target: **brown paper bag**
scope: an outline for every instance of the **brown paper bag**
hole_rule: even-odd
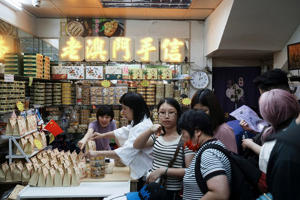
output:
[[[16,170],[16,163],[15,162],[11,162],[13,163],[9,164],[11,174],[12,180],[13,181],[18,181],[16,179],[18,178],[16,172],[17,168]]]
[[[74,167],[72,171],[72,173],[71,186],[76,186],[80,185],[80,170],[76,167]]]
[[[18,135],[17,122],[17,118],[15,117],[11,117],[11,119],[10,117],[6,126],[6,135]]]
[[[96,151],[96,145],[95,141],[91,140],[90,139],[87,143],[86,148],[86,152],[92,151]]]
[[[71,186],[71,179],[72,173],[71,169],[67,168],[65,174],[64,173],[63,183],[63,187],[67,187]]]
[[[62,168],[58,168],[55,173],[54,184],[55,187],[61,187],[62,185],[64,174],[64,172]]]
[[[19,135],[21,136],[25,134],[26,134],[27,130],[25,118],[21,116],[20,115],[17,119],[17,125],[19,126],[17,126],[19,130],[17,131],[19,131]]]
[[[8,168],[8,167],[7,163],[3,163],[0,168],[0,182],[5,182],[6,175]],[[4,167],[5,164],[7,167]]]
[[[41,141],[44,149],[47,145],[47,141],[44,131],[43,133],[41,130],[40,135],[42,141]]]
[[[2,166],[2,168],[6,176],[6,182],[12,182],[12,175],[9,165],[7,163],[3,163]]]
[[[13,176],[15,181],[22,181],[22,172],[24,167],[22,162],[19,162],[16,164],[16,168],[15,173]]]
[[[34,171],[33,169],[32,175],[28,183],[28,185],[33,186],[37,186],[39,178],[39,173],[40,165],[35,163],[33,165]]]
[[[25,183],[29,182],[31,176],[32,168],[32,163],[26,163],[24,168],[22,172],[22,182],[27,182]]]
[[[37,123],[36,116],[34,115],[28,115],[26,119],[27,123],[27,130],[29,131],[33,131],[37,129]]]
[[[27,139],[25,138],[21,138],[19,142],[19,145],[26,155],[25,148],[27,143]],[[21,153],[15,145],[14,147],[14,151],[16,155],[21,155]]]
[[[38,187],[45,187],[46,185],[46,177],[48,176],[49,172],[47,168],[45,167],[43,167],[40,171],[39,169],[39,174]]]
[[[34,148],[33,137],[34,136],[30,135],[25,137],[27,142],[26,143],[24,149],[23,147],[25,154],[30,155],[34,152]]]
[[[55,171],[53,168],[50,168],[49,173],[51,174],[47,176],[46,181],[46,187],[53,187],[54,185]]]

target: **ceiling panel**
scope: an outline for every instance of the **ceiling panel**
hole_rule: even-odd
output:
[[[114,18],[137,19],[177,19],[181,20],[188,19],[194,19],[203,20],[211,14],[215,7],[221,0],[193,0],[192,3],[195,7],[204,7],[201,9],[168,9],[162,8],[158,9],[154,8],[103,8],[99,0],[42,0],[41,6],[38,8],[31,6],[31,0],[26,0],[28,4],[24,4],[24,8],[31,13],[37,17],[53,17],[57,18],[62,17],[99,17]],[[214,7],[209,9],[205,7]]]
[[[104,8],[102,9],[104,17],[109,18],[120,18],[137,19],[145,19],[146,17],[146,13],[148,9],[142,8]]]
[[[58,8],[63,8],[67,9],[71,7],[82,8],[91,8],[102,7],[102,6],[99,0],[51,0],[55,6],[60,7]]]
[[[26,1],[25,5],[24,3],[23,5],[24,9],[31,13],[37,17],[62,17],[62,15],[59,9],[54,6],[50,0],[45,0],[41,1],[41,4],[39,8],[35,7],[34,8],[31,4],[31,1]]]
[[[101,9],[97,8],[90,8],[86,9],[78,8],[70,8],[66,9],[63,9],[62,11],[62,15],[63,13],[64,17],[71,17],[78,16],[85,17],[83,16],[90,17],[99,17],[104,14],[99,10]]]
[[[186,11],[186,15],[183,17],[186,19],[204,19],[208,17],[213,11],[215,9],[189,9],[187,13]]]
[[[211,8],[215,9],[221,2],[223,0],[193,0],[191,4],[190,8]]]

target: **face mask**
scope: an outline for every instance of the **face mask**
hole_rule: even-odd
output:
[[[200,145],[199,144],[195,145],[193,144],[191,140],[188,141],[184,143],[184,148],[187,147],[191,150],[195,152],[199,150],[198,149],[200,148]]]

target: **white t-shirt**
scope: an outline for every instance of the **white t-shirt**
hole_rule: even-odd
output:
[[[133,147],[133,144],[136,138],[147,130],[153,125],[151,119],[145,117],[141,122],[134,126],[132,126],[133,124],[114,130],[115,137],[119,142],[121,146],[115,150],[116,153],[120,158],[124,164],[130,167],[131,171],[130,176],[134,179],[138,179],[145,175],[150,168],[151,170],[152,164],[152,147],[146,148],[140,150]]]
[[[259,155],[259,169],[266,174],[267,172],[267,168],[271,153],[276,143],[276,140],[272,140],[274,141],[265,142],[262,147]]]

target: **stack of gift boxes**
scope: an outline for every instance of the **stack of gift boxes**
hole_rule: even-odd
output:
[[[23,58],[24,68],[24,76],[29,77],[39,78],[43,78],[43,69],[44,71],[43,62],[43,55],[39,54],[24,54],[24,60]]]

